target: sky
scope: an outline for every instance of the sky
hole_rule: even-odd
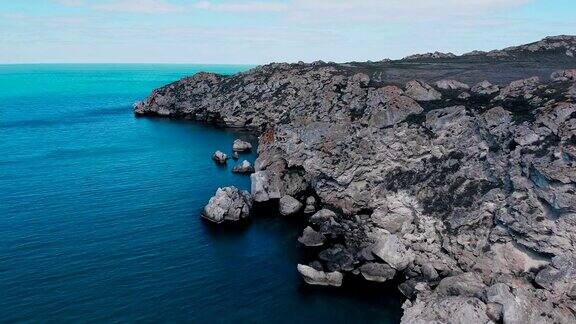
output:
[[[488,50],[532,42],[549,35],[576,34],[576,0],[268,0],[63,0],[0,0],[0,63],[182,63],[255,64],[322,60],[340,62],[394,59],[417,53],[440,51],[461,54],[475,49]]]

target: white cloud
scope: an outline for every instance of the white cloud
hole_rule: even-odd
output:
[[[410,20],[438,20],[447,19],[457,16],[465,16],[481,14],[491,10],[496,10],[508,7],[513,7],[529,3],[534,0],[472,0],[468,1],[462,0],[384,0],[294,0],[290,7],[291,18],[308,22],[324,22],[329,21],[338,22],[361,21],[371,22],[375,21],[384,23],[389,21]]]
[[[64,6],[71,7],[79,7],[85,4],[84,0],[56,0],[56,2]]]
[[[99,10],[117,12],[144,13],[149,14],[165,13],[176,12],[180,10],[180,7],[169,2],[161,0],[120,0],[118,1],[108,2],[103,4],[93,5],[92,4],[91,8]]]
[[[265,2],[255,1],[245,2],[223,3],[215,3],[207,1],[200,1],[191,6],[194,8],[200,9],[216,11],[229,12],[245,12],[249,13],[254,12],[278,12],[285,11],[289,8],[287,4],[276,2]]]

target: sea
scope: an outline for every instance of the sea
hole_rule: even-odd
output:
[[[214,65],[48,64],[44,65],[0,65],[0,323],[212,323],[396,323],[400,320],[402,299],[396,288],[389,285],[368,285],[358,280],[346,281],[341,289],[310,287],[303,283],[295,267],[307,254],[297,241],[305,220],[282,218],[272,213],[263,213],[244,226],[234,227],[213,226],[200,218],[201,211],[218,187],[233,186],[249,190],[249,176],[231,174],[232,161],[225,167],[217,167],[210,158],[216,149],[231,153],[233,139],[241,138],[257,144],[257,138],[252,134],[217,128],[188,121],[134,117],[132,104],[146,97],[155,88],[201,71],[230,75],[248,70],[251,66]],[[253,152],[240,157],[253,163],[257,155]]]

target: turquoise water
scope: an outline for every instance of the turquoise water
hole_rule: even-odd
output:
[[[233,140],[239,137],[254,141],[251,136],[186,122],[133,117],[131,104],[145,97],[154,88],[202,70],[227,74],[249,69],[245,66],[125,65],[0,65],[0,322],[265,322],[273,320],[280,323],[321,321],[342,322],[397,322],[400,302],[398,294],[382,286],[369,288],[354,282],[342,290],[313,289],[303,285],[294,267],[304,256],[296,240],[302,224],[272,217],[260,217],[242,229],[223,229],[209,226],[199,218],[200,210],[219,186],[232,185],[249,189],[249,177],[230,174],[231,164],[226,168],[216,167],[210,159],[211,153],[218,149],[229,151]],[[254,162],[255,154],[244,156]]]

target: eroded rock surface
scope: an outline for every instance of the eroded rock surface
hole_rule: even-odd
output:
[[[260,133],[256,171],[251,177],[253,199],[257,202],[284,199],[284,210],[303,210],[302,202],[313,193],[318,211],[309,217],[310,230],[326,238],[313,266],[298,265],[298,270],[308,283],[339,286],[344,276],[359,276],[378,282],[395,275],[402,280],[400,290],[409,298],[404,305],[404,322],[519,323],[576,323],[576,285],[574,265],[576,250],[576,110],[570,73],[558,72],[575,68],[576,37],[561,36],[522,46],[485,53],[475,52],[463,57],[423,56],[400,61],[359,64],[272,64],[230,77],[201,73],[154,91],[150,98],[134,107],[137,114],[179,117],[233,127],[249,128]],[[473,85],[469,91],[456,82],[441,82],[450,66],[470,73],[449,75],[454,81]],[[485,66],[499,66],[497,73]]]
[[[250,210],[252,206],[252,198],[248,192],[239,190],[235,187],[227,187],[223,188],[219,188],[214,196],[211,198],[206,206],[202,215],[206,219],[215,223],[232,222],[237,222],[246,219],[250,216]]]

